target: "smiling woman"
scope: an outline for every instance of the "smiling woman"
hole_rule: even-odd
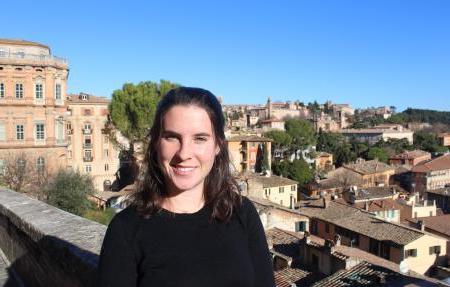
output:
[[[184,87],[171,90],[159,103],[153,126],[150,132],[150,140],[144,163],[145,175],[132,199],[132,204],[113,219],[105,236],[99,263],[99,286],[234,286],[275,286],[271,261],[264,232],[257,211],[251,202],[240,194],[236,183],[229,171],[229,157],[224,134],[224,120],[220,104],[214,95],[202,89]]]

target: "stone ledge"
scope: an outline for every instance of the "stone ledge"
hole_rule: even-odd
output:
[[[69,213],[11,190],[0,189],[0,246],[15,270],[27,286],[50,286],[58,282],[58,286],[87,286],[93,284],[100,251],[104,235],[106,231],[106,226],[91,221]]]

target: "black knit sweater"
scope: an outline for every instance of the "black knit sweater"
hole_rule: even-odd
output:
[[[211,287],[215,286],[232,287],[275,287],[271,261],[264,232],[256,209],[248,199],[243,198],[243,205],[233,216],[229,223],[225,224],[210,220],[211,208],[207,205],[197,212],[192,214],[174,214],[164,210],[149,219],[142,219],[133,208],[128,208],[116,215],[110,224],[106,233],[100,257],[98,286],[144,286],[151,287],[156,286]]]

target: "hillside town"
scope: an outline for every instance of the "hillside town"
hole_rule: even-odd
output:
[[[277,287],[301,286],[447,286],[450,282],[450,123],[433,119],[428,121],[417,119],[414,109],[401,112],[390,106],[357,109],[343,99],[343,103],[324,102],[273,101],[274,96],[261,95],[261,104],[222,104],[226,125],[226,133],[232,172],[239,184],[241,193],[252,201],[258,211],[272,256]],[[69,61],[52,55],[50,47],[40,43],[22,40],[0,39],[0,186],[45,202],[49,197],[41,192],[59,170],[70,170],[91,177],[94,190],[88,197],[94,209],[121,211],[126,205],[126,198],[134,189],[144,155],[146,141],[133,141],[114,122],[111,115],[111,99],[84,92],[68,94]]]

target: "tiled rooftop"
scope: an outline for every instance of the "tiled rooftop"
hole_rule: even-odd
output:
[[[339,271],[330,276],[312,285],[314,287],[362,286],[412,286],[437,286],[436,284],[428,279],[424,279],[406,275],[391,270],[378,265],[374,265],[367,262],[362,262],[348,270]]]
[[[78,103],[83,104],[83,103],[87,104],[102,103],[108,103],[111,101],[104,97],[100,97],[86,94],[87,95],[87,99],[85,100],[81,99],[81,98],[79,94],[71,94],[67,96],[68,105],[69,104],[74,103]]]
[[[409,222],[416,223],[420,220],[424,222],[425,226],[425,228],[430,230],[430,232],[434,231],[443,235],[450,237],[450,214],[444,214],[444,215],[416,218],[412,219],[408,219]]]
[[[406,151],[402,153],[390,157],[390,159],[413,159],[429,155],[430,156],[432,155],[428,152],[421,150],[414,150],[412,151]]]
[[[302,204],[299,211],[307,216],[320,219],[341,227],[364,235],[380,241],[390,241],[399,245],[405,245],[414,241],[425,235],[423,232],[407,227],[380,219],[369,213],[347,205],[331,201],[328,208],[323,208],[323,204],[321,200],[313,202],[307,202]]]
[[[391,197],[395,194],[400,192],[405,193],[406,191],[400,187],[396,186],[385,186],[383,187],[371,187],[358,189],[355,193],[355,200],[367,200],[379,198],[386,198]]]
[[[371,160],[369,161],[365,161],[360,163],[356,163],[344,165],[344,167],[355,171],[361,174],[365,175],[384,172],[390,170],[394,170],[395,168],[389,165],[384,163],[377,160]]]
[[[448,155],[444,155],[417,165],[412,168],[412,172],[417,172],[424,173],[432,171],[446,170],[450,169],[450,154]]]

